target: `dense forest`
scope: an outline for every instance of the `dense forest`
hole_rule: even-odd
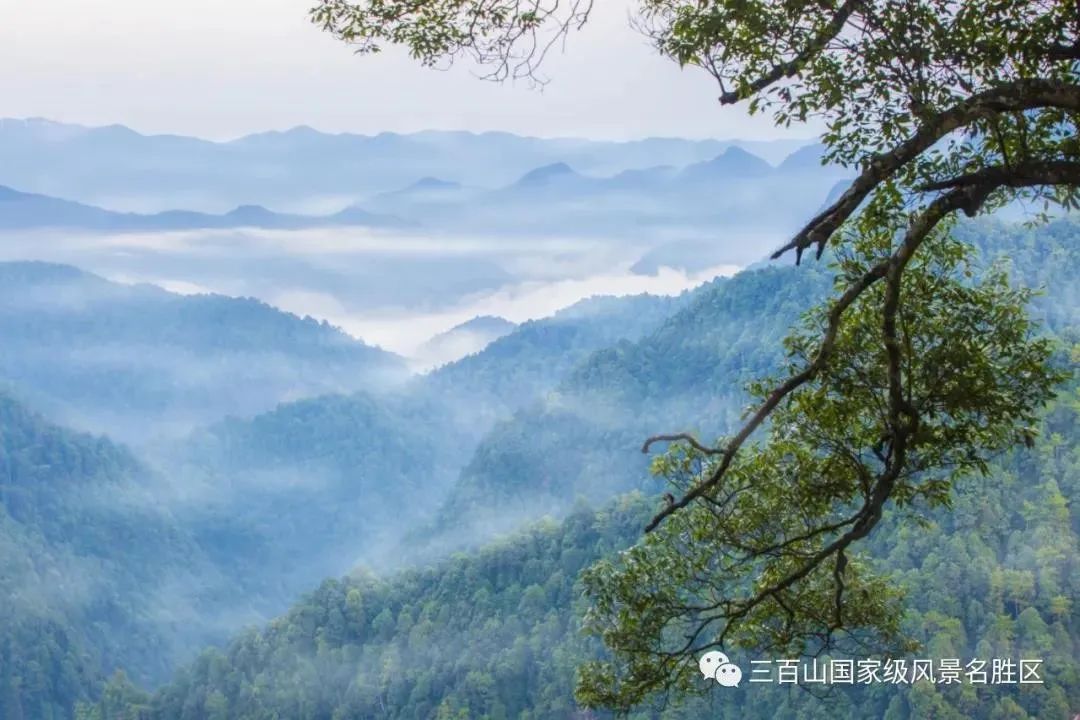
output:
[[[10,398],[0,395],[0,577],[5,588],[0,640],[0,716],[6,719],[67,718],[74,701],[95,696],[105,668],[124,667],[140,682],[161,681],[182,648],[208,640],[190,620],[211,610],[188,592],[197,578],[199,586],[219,585],[195,543],[153,497],[150,472],[127,451],[102,438],[76,433],[54,426]]]
[[[690,430],[708,439],[736,422],[746,402],[745,384],[777,367],[788,327],[830,288],[831,274],[819,263],[802,267],[758,266],[676,298],[595,299],[547,320],[525,323],[481,352],[394,388],[289,401],[254,417],[219,420],[141,457],[107,439],[66,431],[52,422],[63,414],[45,403],[49,420],[26,409],[44,385],[5,375],[14,397],[0,403],[0,566],[5,588],[15,588],[0,638],[0,718],[111,720],[115,718],[587,718],[572,696],[577,665],[601,652],[598,642],[582,634],[581,570],[635,542],[664,485],[648,473],[640,442],[654,432]],[[892,517],[872,538],[871,553],[909,595],[905,627],[927,657],[1042,657],[1046,685],[1003,688],[874,686],[819,697],[805,690],[768,686],[721,689],[640,711],[640,718],[725,717],[1058,718],[1080,707],[1080,565],[1080,393],[1074,381],[1044,413],[1038,442],[995,459],[991,472],[962,486],[950,510]],[[1057,343],[1055,362],[1072,369],[1080,364],[1079,223],[1061,220],[1036,229],[985,221],[956,230],[980,249],[983,262],[1004,262],[1018,284],[1041,289],[1031,311]],[[378,352],[335,343],[331,327],[303,326],[330,344],[329,355]],[[105,342],[129,331],[117,320],[93,330]],[[262,622],[326,576],[332,576],[271,622]],[[194,644],[222,643],[192,659]],[[38,315],[37,336],[49,333],[46,315]]]
[[[66,266],[37,262],[0,262],[0,332],[7,350],[0,355],[0,389],[5,385],[66,424],[140,444],[162,437],[174,437],[229,413],[248,414],[270,410],[279,402],[321,393],[354,391],[404,381],[407,376],[403,358],[359,342],[324,322],[285,313],[255,299],[202,294],[183,296],[146,284],[124,285]],[[146,416],[155,417],[151,434]]]
[[[126,695],[133,717],[168,718],[428,718],[566,718],[578,716],[572,696],[576,665],[600,650],[580,633],[581,589],[576,576],[587,564],[634,541],[653,503],[640,495],[630,495],[599,510],[579,508],[559,524],[548,522],[473,555],[457,556],[431,567],[380,580],[363,574],[328,581],[265,629],[245,633],[222,650],[208,651],[152,698]],[[1080,703],[1080,615],[1074,601],[1080,591],[1080,518],[1074,510],[1080,491],[1080,456],[1075,440],[1080,429],[1080,392],[1075,384],[1048,410],[1042,431],[1045,440],[1031,450],[1019,450],[1000,460],[987,477],[970,482],[959,494],[951,511],[933,513],[914,529],[909,518],[894,517],[873,543],[873,552],[912,599],[904,624],[921,646],[920,658],[1041,658],[1045,685],[1001,687],[910,685],[870,685],[820,698],[805,690],[766,685],[713,691],[663,709],[644,709],[635,717],[646,718],[853,718],[1060,718]],[[84,716],[107,718],[113,705],[104,702]]]

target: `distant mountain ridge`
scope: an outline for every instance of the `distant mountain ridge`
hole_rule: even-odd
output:
[[[408,378],[403,358],[357,340],[329,324],[283,312],[257,300],[216,295],[177,295],[152,285],[124,285],[68,266],[39,262],[0,262],[0,333],[5,351],[0,353],[0,385],[65,424],[96,431],[107,430],[114,437],[131,442],[147,440],[146,413],[156,418],[157,432],[184,432],[192,426],[232,415],[244,416],[268,410],[280,402],[328,393],[390,387]]]
[[[72,228],[101,231],[163,231],[248,228],[267,229],[296,229],[357,226],[376,227],[401,227],[409,224],[393,216],[370,213],[354,205],[331,215],[313,216],[276,213],[259,205],[244,205],[219,215],[182,210],[172,210],[153,214],[121,213],[62,199],[20,191],[0,185],[0,230],[20,230],[50,228]]]
[[[512,332],[517,328],[517,324],[500,317],[486,315],[475,317],[431,338],[420,347],[414,356],[425,368],[434,367],[458,360],[468,355],[481,351],[492,342]]]
[[[363,198],[412,185],[425,176],[470,186],[493,188],[508,185],[531,170],[562,161],[586,175],[609,176],[626,170],[665,165],[680,167],[711,159],[735,145],[775,163],[807,142],[802,140],[755,141],[654,138],[620,142],[577,139],[524,137],[502,132],[425,131],[411,134],[385,133],[370,135],[324,133],[307,127],[253,134],[223,143],[174,135],[144,135],[123,126],[85,127],[40,119],[0,120],[0,183],[22,190],[109,208],[150,213],[178,206],[217,214],[240,205],[258,204],[307,213],[314,207],[325,208],[345,198]]]

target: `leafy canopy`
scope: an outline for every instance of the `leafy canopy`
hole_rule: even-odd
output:
[[[987,470],[989,457],[1030,436],[1039,410],[1050,398],[1062,374],[1046,369],[1052,345],[1035,336],[1024,309],[1029,292],[1011,289],[1002,271],[995,270],[973,283],[969,248],[939,231],[905,273],[902,288],[906,300],[895,319],[904,412],[898,427],[894,415],[886,335],[878,310],[885,287],[874,287],[855,302],[837,329],[832,362],[778,405],[770,417],[767,439],[737,455],[722,479],[627,552],[594,565],[584,577],[593,604],[585,625],[613,651],[613,659],[585,666],[578,697],[587,704],[630,708],[659,690],[689,690],[701,684],[696,658],[714,647],[754,649],[778,657],[827,651],[864,655],[869,649],[894,650],[906,646],[898,625],[904,612],[892,580],[856,551],[856,544],[881,522],[888,498],[901,512],[915,516],[950,503],[956,480]],[[668,478],[675,492],[685,493],[703,484],[720,462],[715,451],[682,444],[655,459],[653,471]],[[838,282],[860,273],[888,248],[886,234],[854,240],[852,250],[837,262]],[[791,372],[798,372],[817,349],[822,313],[812,310],[787,342]],[[774,382],[762,381],[752,389],[759,399],[771,392]]]
[[[957,212],[971,216],[1025,197],[1076,208],[1080,170],[1075,126],[1080,106],[1080,6],[1070,0],[638,0],[633,24],[667,57],[715,76],[722,104],[748,103],[749,112],[768,112],[778,126],[815,120],[824,127],[825,158],[855,170],[851,185],[774,254],[835,251],[838,275],[836,294],[791,338],[789,374],[756,386],[756,402],[741,428],[711,447],[683,433],[653,437],[682,446],[658,462],[658,470],[673,477],[675,492],[646,528],[649,537],[617,562],[599,565],[588,577],[595,606],[590,622],[614,654],[610,662],[585,667],[579,692],[583,702],[627,708],[657,691],[684,686],[687,660],[700,648],[766,644],[813,653],[845,637],[862,642],[896,639],[896,625],[889,620],[896,599],[855,550],[890,506],[905,510],[948,503],[956,479],[984,467],[987,456],[1020,439],[1060,377],[1047,366],[1049,347],[1035,339],[1024,313],[1025,295],[1012,292],[999,274],[976,285],[965,276],[963,248],[947,236]],[[587,20],[593,4],[584,0],[323,0],[311,10],[314,23],[365,53],[401,44],[424,64],[435,65],[467,56],[489,70],[489,78],[534,78],[548,50]]]

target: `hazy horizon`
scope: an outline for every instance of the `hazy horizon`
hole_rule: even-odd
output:
[[[576,137],[611,140],[647,137],[770,139],[813,136],[815,129],[781,130],[765,116],[750,117],[744,106],[720,107],[715,81],[704,72],[681,68],[658,54],[629,24],[629,1],[597,5],[587,27],[567,39],[564,52],[553,52],[544,71],[549,82],[541,90],[524,83],[498,84],[477,79],[477,69],[463,62],[447,70],[421,68],[398,47],[373,56],[356,57],[350,49],[307,22],[308,4],[291,0],[239,0],[223,5],[207,0],[195,0],[181,13],[163,13],[155,3],[109,0],[94,4],[92,17],[78,0],[57,0],[27,12],[14,0],[0,0],[0,10],[9,21],[0,26],[0,62],[21,72],[0,74],[0,117],[42,117],[84,125],[122,124],[150,134],[177,134],[221,140],[262,131],[308,125],[330,132],[414,132],[425,128],[481,132],[498,130],[539,137]]]
[[[412,136],[437,133],[460,134],[475,136],[510,135],[525,139],[548,141],[585,142],[599,144],[628,144],[649,141],[710,142],[744,143],[752,145],[801,146],[817,143],[820,139],[812,133],[787,135],[780,137],[765,138],[725,135],[696,136],[669,134],[647,134],[619,138],[579,135],[570,135],[518,132],[502,128],[470,129],[446,127],[424,127],[408,131],[386,130],[359,131],[330,129],[310,123],[301,123],[285,127],[254,127],[239,134],[219,137],[183,132],[156,132],[121,121],[94,123],[85,123],[60,119],[54,117],[29,115],[20,117],[0,116],[0,128],[6,123],[44,123],[88,130],[122,127],[144,137],[182,137],[220,145],[230,144],[247,138],[276,134],[281,135],[296,131],[311,130],[322,135],[369,138],[385,135]]]

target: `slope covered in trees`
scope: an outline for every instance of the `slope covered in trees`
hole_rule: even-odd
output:
[[[402,359],[357,341],[325,323],[285,313],[255,300],[209,295],[180,296],[149,285],[121,285],[68,266],[39,263],[0,263],[0,332],[6,348],[0,356],[0,382],[35,406],[66,424],[109,433],[122,439],[145,440],[148,430],[170,436],[230,414],[247,415],[273,408],[277,402],[329,392],[348,391],[404,380],[406,372]]]
[[[482,433],[496,420],[505,419],[521,407],[546,395],[595,352],[621,342],[634,342],[653,333],[673,313],[705,290],[697,289],[675,297],[644,295],[625,297],[600,296],[581,301],[549,317],[523,323],[512,332],[494,341],[482,351],[440,368],[416,383],[415,392],[453,407],[469,407],[472,411],[467,424]]]
[[[759,313],[774,310],[777,334],[826,287],[826,276],[774,267],[716,283],[646,339],[597,353],[562,383],[551,402],[575,392],[583,409],[576,425],[551,412],[507,451],[503,432],[534,412],[529,408],[495,431],[473,458],[473,464],[493,462],[533,443],[531,455],[490,472],[489,496],[449,514],[465,522],[486,509],[526,508],[519,518],[554,510],[570,513],[561,523],[549,521],[472,555],[459,555],[418,570],[380,578],[360,573],[325,583],[280,619],[200,658],[155,696],[134,701],[148,717],[308,718],[423,717],[460,718],[583,717],[572,696],[577,664],[600,653],[599,645],[579,633],[584,607],[578,571],[639,539],[643,522],[657,505],[654,495],[634,495],[606,503],[602,496],[638,485],[652,491],[637,452],[643,433],[657,428],[635,426],[644,407],[666,408],[667,416],[646,417],[643,424],[677,417],[692,393],[729,398],[707,422],[720,426],[739,406],[738,382],[770,369],[777,343]],[[1045,685],[994,687],[885,684],[834,692],[825,701],[800,689],[759,685],[683,699],[665,708],[642,708],[637,717],[824,718],[1055,718],[1080,708],[1080,608],[1076,606],[1080,527],[1075,509],[1080,498],[1080,393],[1074,381],[1046,411],[1035,447],[1017,449],[996,460],[987,476],[963,483],[950,509],[911,508],[888,516],[869,546],[876,563],[910,597],[903,628],[922,645],[916,657],[1001,658],[1043,658]],[[1075,370],[1080,358],[1073,297],[1078,266],[1075,221],[1065,220],[1035,231],[994,225],[971,228],[986,260],[1007,260],[1017,282],[1045,289],[1031,308],[1059,341],[1054,362]],[[570,508],[574,492],[595,497],[604,509]],[[593,433],[587,421],[632,417],[621,429],[612,423]],[[924,518],[916,532],[911,512]],[[560,452],[579,453],[564,463]]]
[[[549,318],[528,322],[482,351],[413,381],[398,390],[379,394],[328,395],[287,403],[252,418],[233,418],[205,427],[157,456],[175,514],[219,567],[230,574],[239,589],[236,607],[271,616],[324,577],[341,574],[357,564],[380,569],[401,565],[403,557],[446,552],[445,548],[402,547],[402,535],[427,521],[444,499],[478,442],[498,419],[505,419],[520,405],[545,394],[593,351],[620,340],[637,339],[655,329],[672,310],[690,297],[668,298],[644,295],[627,298],[598,297],[583,301]]]
[[[657,433],[690,431],[706,442],[733,426],[746,404],[745,384],[775,369],[782,356],[782,340],[796,320],[828,292],[832,277],[817,264],[795,267],[770,267],[745,271],[731,278],[720,279],[690,295],[686,306],[637,342],[623,341],[592,355],[574,369],[552,394],[525,407],[487,434],[462,472],[443,509],[443,524],[455,527],[468,522],[491,523],[494,517],[514,518],[501,528],[525,518],[566,510],[579,495],[595,500],[632,489],[658,489],[647,478],[647,462],[639,452],[643,439]],[[1016,284],[1039,291],[1031,306],[1032,317],[1055,330],[1080,323],[1080,292],[1074,278],[1080,275],[1080,252],[1075,241],[1080,224],[1065,218],[1036,229],[990,221],[962,225],[956,232],[979,249],[981,267],[1004,262]]]
[[[654,504],[640,496],[629,496],[598,511],[580,508],[559,524],[548,522],[470,556],[460,555],[429,568],[382,580],[362,575],[328,581],[268,627],[242,635],[222,651],[209,651],[152,698],[138,699],[146,717],[167,719],[288,717],[300,720],[360,718],[586,718],[572,700],[576,665],[600,652],[597,644],[579,633],[583,605],[577,573],[593,561],[635,541]],[[667,708],[642,709],[634,718],[850,718],[1061,718],[1080,705],[1080,610],[1072,600],[1080,590],[1080,521],[1075,510],[1080,497],[1080,395],[1074,385],[1047,413],[1041,443],[1032,450],[1018,450],[996,464],[989,476],[964,486],[952,511],[933,512],[920,534],[895,515],[874,541],[873,553],[913,600],[904,627],[923,645],[914,657],[1001,658],[1038,657],[1045,661],[1045,685],[998,687],[886,684],[837,690],[824,700],[809,691],[776,685],[746,685],[734,691],[703,684],[703,696],[684,698]],[[734,655],[747,667],[756,654]]]
[[[94,696],[103,675],[122,665],[141,683],[160,681],[179,655],[208,639],[194,620],[203,614],[198,593],[213,578],[197,547],[153,495],[154,483],[146,469],[127,451],[102,438],[75,433],[50,424],[7,396],[0,395],[0,577],[4,589],[0,627],[0,717],[10,719],[65,718],[75,700]]]

